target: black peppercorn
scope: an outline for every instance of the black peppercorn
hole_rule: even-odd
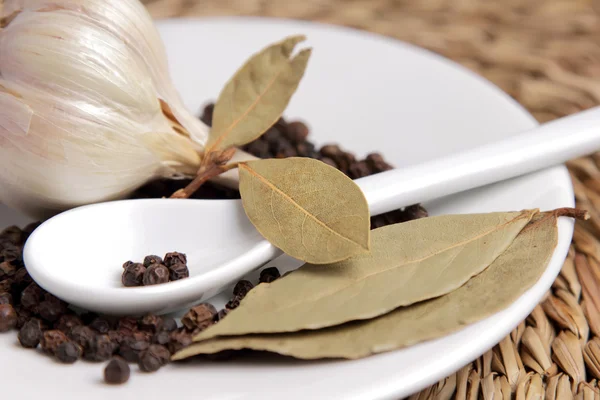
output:
[[[189,272],[188,268],[185,264],[179,263],[173,263],[169,268],[169,277],[171,281],[174,281],[186,278],[190,277],[189,276]]]
[[[78,344],[85,350],[89,348],[92,341],[96,334],[92,329],[87,326],[79,325],[80,326],[75,326],[71,328],[70,332],[68,333],[68,337],[74,342]]]
[[[260,272],[259,282],[264,283],[270,283],[274,281],[280,277],[280,273],[278,269],[275,267],[270,267],[265,269]]]
[[[278,152],[277,151],[276,158],[286,158],[299,156],[297,150],[291,147],[287,147],[282,150]]]
[[[46,293],[43,301],[39,305],[38,310],[38,314],[45,320],[51,323],[56,321],[63,315],[68,312],[68,305],[63,301],[48,293]]]
[[[143,278],[146,271],[146,267],[142,264],[138,263],[132,263],[127,266],[124,270],[121,280],[124,286],[129,287],[141,286],[143,282]]]
[[[335,160],[338,165],[340,171],[341,171],[347,175],[349,175],[349,170],[350,166],[354,164],[356,161],[356,159],[354,155],[350,153],[346,152],[342,152],[342,154],[338,156]]]
[[[159,316],[151,314],[146,315],[140,320],[138,325],[140,330],[146,331],[151,333],[155,333],[161,330],[163,323],[163,319]]]
[[[17,326],[15,326],[19,329],[33,316],[32,312],[26,309],[21,306],[14,306],[15,310],[17,313]]]
[[[138,364],[140,369],[145,372],[152,372],[156,371],[169,362],[171,355],[169,351],[165,346],[157,344],[151,344],[149,348],[144,351],[140,353],[139,360]]]
[[[0,280],[0,292],[10,292],[12,289],[12,287],[14,280],[10,278],[5,278]]]
[[[27,286],[33,282],[32,278],[30,276],[25,268],[19,268],[13,277],[14,281],[14,286],[17,291],[23,291]]]
[[[305,157],[309,157],[309,155],[315,151],[313,145],[307,142],[303,143],[300,143],[296,145],[296,151],[298,156]]]
[[[332,159],[335,160],[338,156],[342,154],[342,152],[339,146],[333,144],[329,144],[324,146],[320,148],[320,153],[323,157],[327,157]]]
[[[169,343],[170,339],[170,332],[162,330],[162,331],[158,332],[154,335],[152,339],[152,343],[157,344],[163,345],[167,345]]]
[[[192,335],[186,331],[185,327],[183,327],[171,332],[170,342],[169,340],[168,348],[171,354],[174,354],[179,351],[185,347],[189,346],[192,342]]]
[[[138,323],[136,318],[130,317],[124,317],[120,318],[117,324],[117,329],[120,330],[128,331],[132,332],[136,331],[138,327]]]
[[[170,252],[165,255],[164,260],[164,265],[168,267],[170,267],[176,263],[187,265],[187,259],[186,254],[177,252]]]
[[[86,312],[82,314],[81,313],[80,317],[84,325],[88,325],[89,324],[98,317],[98,314],[93,312]]]
[[[14,263],[21,264],[22,262],[22,253],[20,248],[13,244],[8,243],[4,243],[4,247],[0,253],[2,260],[10,263]]]
[[[357,179],[371,175],[371,172],[366,162],[362,161],[361,161],[353,163],[349,167],[349,175],[351,179]]]
[[[393,167],[386,162],[380,154],[376,153],[372,153],[366,156],[366,161],[370,170],[373,174],[393,169]]]
[[[131,337],[136,338],[134,339],[148,342],[152,341],[151,340],[153,335],[151,332],[145,331],[138,331],[132,333]]]
[[[403,213],[404,213],[407,220],[412,220],[417,219],[424,218],[428,216],[428,213],[421,205],[417,204],[415,205],[409,206],[405,208]]]
[[[241,300],[239,297],[235,296],[232,298],[231,298],[225,306],[228,311],[232,310],[236,308],[240,305]]]
[[[9,277],[14,276],[17,270],[17,267],[10,262],[6,261],[4,261],[0,263],[0,279],[4,278],[5,277]]]
[[[17,325],[17,314],[12,305],[10,304],[0,304],[0,332],[6,332],[16,327]]]
[[[57,350],[58,346],[68,340],[67,336],[62,332],[58,330],[49,330],[44,332],[40,341],[42,350],[48,354],[55,355]]]
[[[84,352],[84,358],[89,361],[105,361],[111,358],[116,347],[110,339],[108,335],[104,334],[96,334],[89,343],[88,347]]]
[[[270,155],[269,150],[269,143],[265,140],[260,140],[260,139],[248,144],[244,150],[260,158],[269,158]]]
[[[119,357],[114,357],[107,365],[104,370],[104,379],[106,383],[113,384],[122,384],[128,381],[130,374],[130,368],[126,361]]]
[[[207,104],[204,108],[202,114],[200,118],[204,123],[210,126],[211,126],[212,122],[212,118],[214,109],[214,104]]]
[[[10,226],[6,228],[1,232],[0,233],[0,237],[7,240],[13,244],[16,245],[20,245],[22,242],[23,231],[18,227],[16,226]]]
[[[213,305],[208,303],[203,303],[193,307],[183,316],[181,321],[184,326],[190,330],[204,329],[212,324],[214,316],[217,314],[217,311]]]
[[[114,346],[116,350],[121,344],[124,340],[127,335],[122,331],[116,330],[111,330],[107,332],[107,334]]]
[[[154,255],[149,255],[144,258],[143,265],[147,268],[151,266],[153,264],[162,264],[163,262],[162,258],[158,256]]]
[[[220,310],[215,316],[213,320],[213,322],[217,323],[218,322],[224,318],[229,312],[229,310],[225,308],[225,309]]]
[[[328,157],[324,157],[320,160],[324,163],[333,167],[337,169],[337,165],[335,161],[332,159]]]
[[[10,293],[6,292],[1,292],[0,295],[0,304],[13,304],[13,301],[12,296]]]
[[[167,267],[161,264],[153,264],[147,268],[144,274],[143,279],[143,285],[146,286],[160,284],[165,283],[169,281],[169,271]]]
[[[270,145],[270,150],[275,154],[282,153],[286,151],[287,150],[292,149],[293,151],[293,145],[284,137],[279,136],[275,141],[269,143]]]
[[[40,342],[42,338],[43,334],[42,328],[42,324],[40,320],[36,318],[32,318],[25,323],[20,329],[18,335],[18,339],[21,345],[26,348],[36,348]]]
[[[295,121],[288,124],[287,129],[286,135],[290,141],[295,142],[293,143],[298,143],[302,142],[306,140],[309,134],[309,130],[307,126],[303,123],[299,121]]]
[[[281,133],[278,129],[273,126],[265,132],[262,136],[262,138],[270,144],[274,144],[278,142],[281,138]]]
[[[238,298],[243,299],[247,294],[253,287],[252,283],[246,280],[240,280],[235,286],[233,290],[233,295]]]
[[[26,309],[33,311],[37,311],[37,308],[42,299],[44,295],[45,291],[41,288],[34,282],[33,282],[24,289],[21,295],[21,305]]]
[[[89,327],[95,330],[100,333],[105,334],[111,329],[111,325],[109,321],[107,319],[100,317],[99,317],[95,319],[89,324]]]
[[[60,362],[70,364],[74,363],[80,358],[82,353],[82,349],[79,345],[71,341],[67,341],[60,344],[56,349],[55,356]]]
[[[77,315],[73,314],[66,314],[62,315],[54,325],[54,329],[57,329],[61,331],[66,334],[70,332],[73,327],[83,325],[83,323]]]
[[[140,353],[145,350],[150,346],[149,342],[145,340],[140,340],[140,338],[132,337],[125,337],[121,343],[119,350],[119,355],[129,362],[138,362]]]
[[[177,324],[175,320],[175,319],[168,317],[167,318],[163,318],[162,330],[165,331],[170,332],[176,329],[177,329]]]

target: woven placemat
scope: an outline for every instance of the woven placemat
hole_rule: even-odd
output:
[[[600,13],[600,2],[588,0],[301,0],[146,0],[146,5],[155,18],[184,16],[235,15],[255,15],[302,19],[344,25],[380,33],[424,47],[458,62],[495,83],[528,109],[541,123],[600,104]],[[593,218],[584,223],[577,223],[572,247],[561,273],[543,301],[524,322],[498,345],[478,359],[447,378],[415,395],[411,399],[579,399],[600,399],[600,235],[600,153],[567,163],[574,183],[578,207],[589,210]]]

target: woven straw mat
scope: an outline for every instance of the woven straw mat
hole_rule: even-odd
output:
[[[600,104],[600,1],[586,0],[382,0],[145,0],[146,5],[155,18],[184,16],[253,15],[293,18],[345,25],[383,34],[424,47],[458,62],[495,83],[527,108],[542,123]],[[600,153],[568,162],[579,207],[589,210],[593,218],[585,223],[577,223],[571,250],[560,275],[545,298],[525,321],[499,344],[478,359],[447,378],[415,395],[409,399],[588,399],[600,400]]]

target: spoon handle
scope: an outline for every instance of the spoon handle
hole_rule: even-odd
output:
[[[572,159],[593,153],[600,148],[600,106],[538,126],[535,128],[508,138],[431,161],[400,169],[396,169],[355,180],[365,195],[372,215],[376,215],[414,204],[423,202],[508,179],[560,164]]]

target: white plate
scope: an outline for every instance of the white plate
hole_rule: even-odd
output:
[[[427,160],[446,153],[476,146],[534,127],[536,121],[508,96],[486,81],[447,60],[417,48],[378,36],[347,29],[301,22],[247,18],[219,18],[215,19],[164,21],[158,24],[166,44],[175,83],[189,107],[199,110],[204,103],[215,98],[225,81],[251,53],[289,34],[305,33],[314,49],[307,73],[286,113],[289,118],[301,117],[310,124],[313,139],[318,143],[337,142],[362,156],[371,151],[382,151],[387,159],[397,167]],[[58,365],[49,359],[18,347],[14,332],[0,336],[0,383],[4,398],[33,398],[42,393],[53,398],[78,399],[84,395],[91,399],[119,398],[132,399],[171,396],[180,399],[271,399],[292,398],[397,399],[419,390],[450,374],[477,357],[497,343],[531,312],[558,274],[569,247],[573,226],[571,220],[560,220],[559,243],[549,267],[538,283],[507,310],[449,336],[392,352],[354,361],[303,362],[275,357],[252,361],[221,363],[197,363],[171,365],[156,374],[143,374],[134,369],[129,383],[121,387],[108,387],[101,382],[103,364],[78,363],[73,366]],[[426,205],[431,214],[503,211],[537,207],[547,209],[574,205],[572,187],[565,167],[556,167],[535,174],[437,201]],[[27,220],[3,207],[0,211],[1,225],[24,224]],[[288,268],[298,264],[282,258],[275,265]],[[214,299],[216,306],[223,306],[225,296]]]

